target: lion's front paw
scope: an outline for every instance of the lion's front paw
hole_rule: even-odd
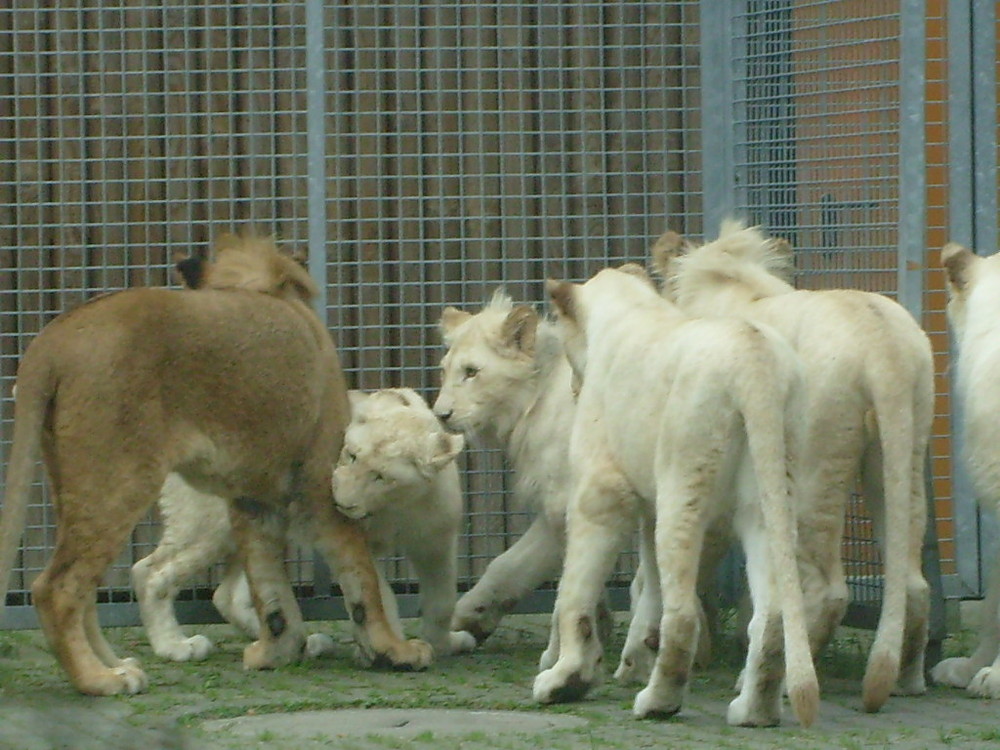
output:
[[[960,688],[967,688],[978,671],[970,658],[964,657],[955,657],[942,660],[931,669],[931,677],[936,684],[945,685]]]
[[[472,635],[478,644],[482,644],[495,630],[502,616],[499,608],[495,606],[464,604],[461,599],[456,607],[451,626],[453,632],[466,632]]]
[[[648,680],[653,668],[657,652],[643,643],[635,647],[627,642],[621,654],[620,661],[614,676],[619,683],[624,685],[631,684],[642,684]]]
[[[202,635],[195,635],[188,638],[180,639],[166,643],[161,643],[154,647],[154,652],[162,658],[177,662],[198,661],[205,659],[214,649],[213,643],[206,637]]]
[[[648,686],[636,695],[633,707],[633,715],[639,719],[652,718],[668,718],[676,714],[681,709],[681,695],[667,695]]]
[[[1000,698],[1000,669],[991,666],[980,669],[968,684],[967,690],[972,696],[981,698],[992,699],[996,699]]]
[[[427,668],[433,660],[433,649],[427,642],[417,639],[411,639],[406,641],[400,641],[386,651],[376,654],[372,662],[373,666],[380,667],[387,667],[398,670],[422,670]]]
[[[319,633],[313,633],[307,636],[304,653],[307,658],[318,658],[333,653],[336,649],[335,641],[330,636]]]
[[[751,727],[765,727],[778,726],[780,722],[780,704],[774,707],[763,707],[761,700],[754,701],[750,695],[742,694],[730,702],[727,713],[727,723],[732,726]]]
[[[474,635],[466,631],[452,631],[448,633],[448,653],[452,654],[472,652],[478,645],[477,640]]]
[[[298,660],[302,656],[305,645],[305,639],[286,637],[280,640],[268,642],[257,640],[247,646],[244,651],[243,665],[245,670],[259,670],[274,669]]]
[[[148,678],[141,668],[137,660],[133,658],[128,658],[119,662],[116,666],[105,669],[75,681],[76,687],[82,692],[89,695],[106,696],[125,694],[134,694],[145,690],[148,685]]]
[[[148,687],[148,678],[137,660],[133,658],[125,658],[118,667],[113,668],[113,672],[121,678],[123,688],[122,692],[126,694],[133,694],[141,692]]]
[[[550,642],[542,653],[539,659],[539,671],[545,671],[551,669],[556,663],[558,661],[559,653],[558,645],[553,645],[550,639]]]
[[[536,701],[543,704],[570,702],[582,699],[590,689],[593,681],[584,679],[578,670],[572,671],[568,674],[564,674],[557,666],[540,672],[536,677],[533,688],[533,696]]]

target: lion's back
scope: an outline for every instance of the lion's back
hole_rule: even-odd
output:
[[[55,397],[50,429],[68,444],[72,442],[96,457],[122,445],[147,445],[160,450],[171,464],[196,464],[199,471],[233,473],[253,471],[261,456],[271,456],[275,465],[287,466],[304,460],[312,447],[318,421],[347,411],[341,403],[343,384],[332,343],[317,336],[308,319],[287,302],[256,292],[141,288],[105,295],[59,316],[35,338],[22,360],[18,380],[49,377]],[[340,447],[331,445],[328,466]],[[259,471],[262,477],[271,473],[266,465]]]

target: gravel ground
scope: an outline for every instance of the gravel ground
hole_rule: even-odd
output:
[[[819,722],[809,730],[799,729],[788,711],[782,728],[742,729],[725,725],[725,713],[740,660],[734,638],[722,640],[714,666],[695,675],[683,712],[668,721],[638,721],[629,713],[635,690],[607,680],[579,704],[541,708],[530,699],[536,660],[546,643],[547,616],[513,616],[478,652],[439,661],[423,673],[394,673],[356,668],[344,623],[311,623],[313,629],[331,633],[342,647],[334,656],[272,672],[243,672],[240,661],[244,640],[226,625],[201,628],[219,647],[205,662],[181,665],[162,662],[152,654],[139,628],[108,629],[107,634],[120,653],[138,656],[151,679],[145,694],[114,698],[90,698],[78,695],[69,686],[37,631],[0,632],[0,748],[88,750],[178,748],[189,750],[237,748],[421,748],[474,750],[669,747],[678,748],[1000,748],[1000,706],[966,697],[962,691],[934,687],[924,697],[893,698],[878,715],[859,712],[860,680],[869,633],[845,630],[820,663],[823,698]],[[605,661],[613,665],[625,630],[623,614]]]

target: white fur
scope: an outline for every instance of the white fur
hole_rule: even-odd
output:
[[[507,295],[497,292],[489,305],[475,315],[448,307],[441,318],[441,329],[448,350],[442,361],[442,385],[434,406],[435,413],[449,428],[460,431],[479,445],[503,449],[514,476],[513,494],[516,505],[536,514],[528,530],[506,551],[491,562],[477,584],[457,602],[453,628],[471,632],[482,642],[517,602],[543,582],[557,577],[564,549],[565,514],[569,491],[569,473],[566,450],[575,406],[571,390],[572,373],[555,329],[528,306],[515,306]]]
[[[983,258],[960,246],[951,243],[942,250],[942,261],[948,271],[949,295],[948,315],[954,332],[958,355],[955,397],[962,402],[964,421],[964,457],[979,500],[985,510],[1000,514],[1000,387],[996,378],[1000,369],[1000,253]],[[975,697],[1000,699],[1000,556],[993,564],[988,578],[977,647],[969,657],[944,659],[932,669],[931,675],[936,682],[966,689]]]
[[[680,237],[667,233],[654,248],[654,264],[669,283],[664,291],[688,312],[698,315],[734,314],[771,325],[793,345],[804,364],[807,389],[806,419],[798,474],[799,558],[812,646],[817,653],[831,637],[846,608],[848,596],[840,554],[845,509],[859,477],[883,547],[886,570],[883,611],[865,678],[863,700],[866,710],[878,710],[893,689],[902,694],[924,693],[923,656],[927,635],[928,588],[921,570],[921,550],[927,514],[923,470],[933,410],[933,366],[929,340],[911,316],[897,303],[881,295],[850,290],[796,291],[782,278],[791,263],[786,248],[736,221],[724,222],[719,240],[680,252]],[[639,650],[635,643],[626,645],[626,652]]]
[[[423,400],[411,389],[390,389],[367,395],[351,392],[352,418],[345,435],[345,447],[333,475],[335,498],[343,514],[364,521],[374,554],[386,554],[397,545],[415,569],[419,583],[424,636],[439,655],[469,650],[476,644],[470,633],[449,632],[456,591],[457,540],[461,521],[462,501],[455,457],[464,445],[461,437],[445,433]],[[202,635],[186,637],[178,624],[172,607],[177,592],[204,568],[229,556],[229,565],[212,599],[225,619],[253,637],[259,628],[245,576],[232,556],[234,549],[226,502],[217,497],[198,492],[172,473],[163,486],[159,505],[164,516],[164,535],[156,551],[134,565],[132,573],[143,622],[155,653],[164,658],[180,661],[205,658],[213,644]],[[389,625],[402,635],[395,598],[380,566],[376,566]],[[307,654],[315,656],[329,649],[329,639],[314,633],[307,642]],[[297,529],[293,513],[291,537],[308,539],[308,529]]]
[[[696,584],[705,537],[711,525],[730,524],[746,550],[754,609],[743,691],[730,705],[728,721],[734,725],[761,726],[779,723],[782,673],[786,672],[793,709],[802,725],[812,724],[819,706],[818,684],[809,651],[795,557],[795,528],[786,467],[798,410],[799,380],[797,358],[785,342],[765,328],[735,319],[699,320],[688,318],[633,272],[605,269],[582,286],[550,282],[567,353],[581,385],[570,445],[575,487],[567,514],[567,548],[553,622],[558,659],[535,678],[534,696],[541,703],[578,699],[599,679],[601,652],[592,630],[599,589],[640,516],[655,520],[655,531],[647,524],[657,562],[647,567],[645,588],[659,587],[664,602],[658,657],[648,684],[635,698],[636,716],[671,715],[680,709],[691,672],[699,626]]]

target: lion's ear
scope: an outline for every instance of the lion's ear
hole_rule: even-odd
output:
[[[651,264],[655,273],[662,278],[670,278],[670,266],[674,259],[682,255],[686,245],[684,237],[673,231],[667,230],[659,237],[650,250]]]
[[[534,309],[526,305],[520,305],[513,308],[503,322],[500,332],[500,338],[503,346],[530,355],[534,354],[535,345],[538,322],[538,316]]]
[[[449,343],[451,337],[455,330],[473,316],[469,313],[458,309],[452,306],[448,306],[443,311],[439,323],[439,329],[445,344]]]
[[[547,279],[545,285],[546,291],[553,303],[559,316],[576,322],[577,316],[575,293],[576,285],[570,282],[551,279]]]
[[[352,418],[356,418],[365,403],[366,403],[370,396],[363,391],[351,389],[347,393],[348,399],[350,406]]]
[[[791,243],[788,239],[781,237],[775,237],[770,240],[770,248],[775,254],[783,259],[790,259],[794,254],[794,249]]]
[[[965,289],[969,282],[973,265],[979,260],[977,255],[969,249],[957,243],[948,243],[941,251],[941,264],[947,272],[949,284],[953,291],[959,292]]]
[[[617,271],[628,274],[645,282],[651,286],[654,286],[652,279],[644,267],[637,263],[632,262],[627,262],[616,267]]]
[[[185,257],[180,254],[175,256],[175,268],[180,277],[183,284],[190,289],[198,289],[203,285],[207,261],[201,256],[193,256]]]
[[[462,434],[438,433],[431,436],[431,452],[429,463],[432,468],[439,470],[455,459],[465,446],[465,440]]]

